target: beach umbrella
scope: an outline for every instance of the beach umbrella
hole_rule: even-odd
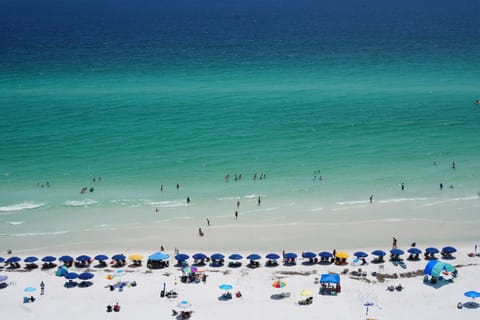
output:
[[[125,275],[126,273],[126,271],[122,269],[120,269],[116,271],[114,275],[116,277],[121,277]]]
[[[249,254],[251,255],[247,256],[247,259],[250,260],[260,260],[261,258],[261,256],[257,254]]]
[[[32,293],[30,292],[35,292],[37,289],[33,287],[26,287],[24,290],[24,292],[28,292]]]
[[[8,276],[4,275],[0,275],[0,282],[3,282],[7,280],[8,278]]]
[[[103,254],[98,254],[100,255],[97,255],[93,258],[98,261],[103,261],[108,260],[108,256],[107,256]]]
[[[232,285],[228,284],[223,284],[218,287],[222,290],[223,290],[227,291],[232,289],[233,287]]]
[[[328,283],[339,284],[340,282],[340,276],[337,274],[322,274],[320,279],[320,283]]]
[[[180,308],[186,309],[191,307],[192,305],[191,303],[185,300],[181,301],[177,306]]]
[[[88,280],[93,278],[94,276],[95,275],[89,272],[85,272],[78,275],[78,277],[79,279],[84,280]]]
[[[287,285],[284,281],[280,280],[277,280],[273,282],[272,285],[275,288],[282,288],[286,286]]]
[[[0,257],[0,263],[4,262],[6,260],[2,257]]]
[[[301,296],[308,297],[313,296],[313,291],[311,290],[302,290],[300,293]]]
[[[129,256],[128,259],[134,261],[139,261],[143,260],[143,256],[139,254],[133,254]]]
[[[69,272],[65,274],[64,277],[69,280],[77,279],[78,278],[78,274],[74,272]]]
[[[150,260],[154,261],[158,261],[167,260],[169,257],[169,255],[165,253],[161,252],[157,252],[152,254],[147,258]]]
[[[445,247],[442,250],[442,252],[447,253],[454,253],[458,250],[456,248],[449,246]]]
[[[473,299],[478,298],[480,297],[480,292],[474,291],[468,291],[464,293],[465,296]]]
[[[317,254],[313,252],[310,252],[306,251],[308,252],[303,252],[302,255],[303,258],[312,259],[316,257],[317,255]]]
[[[414,247],[411,248],[407,250],[408,253],[418,255],[422,253],[423,252],[419,249]]]
[[[285,258],[290,259],[295,259],[297,258],[297,254],[293,253],[286,253],[285,256]]]
[[[396,249],[391,249],[390,252],[392,255],[403,255],[404,253],[404,251],[400,249],[394,248]]]
[[[175,257],[176,260],[179,261],[185,261],[190,258],[189,257],[189,256],[185,254],[180,254],[182,253],[178,254]]]
[[[24,260],[24,262],[28,263],[32,263],[38,261],[38,257],[32,256],[28,256],[30,257],[26,257]]]
[[[46,256],[42,258],[41,261],[44,262],[52,262],[56,260],[57,259],[53,256]]]
[[[369,255],[367,253],[362,251],[357,251],[359,252],[355,252],[353,255],[358,258],[365,258]]]
[[[17,257],[18,256],[14,256],[9,258],[4,262],[8,264],[11,263],[16,263],[21,261],[21,258]]]
[[[196,267],[192,266],[188,266],[184,268],[183,267],[182,271],[187,274],[189,274],[197,272],[199,270]]]
[[[74,260],[73,257],[72,257],[68,255],[65,255],[58,258],[58,260],[62,262],[70,262]]]
[[[349,254],[345,252],[341,251],[340,252],[336,252],[335,257],[338,258],[343,259],[347,259],[349,256]]]
[[[330,258],[334,255],[331,252],[323,251],[318,254],[321,258]]]
[[[216,254],[211,255],[211,259],[214,260],[220,260],[224,259],[224,255],[223,255],[219,253],[214,253]]]
[[[121,260],[126,260],[126,256],[123,254],[117,254],[113,256],[112,255],[112,260],[120,261]]]
[[[437,248],[433,247],[428,247],[430,248],[426,248],[425,251],[427,253],[432,254],[436,254],[440,252]]]
[[[386,255],[386,252],[385,252],[381,250],[375,250],[371,252],[371,254],[377,256],[382,257]]]
[[[239,254],[234,253],[236,254],[231,254],[229,257],[230,260],[240,260],[244,258]]]
[[[280,258],[281,257],[277,254],[273,253],[270,253],[266,255],[266,258],[272,260],[276,260]]]
[[[196,260],[204,260],[208,258],[205,254],[201,253],[197,253],[193,255],[193,258]]]
[[[91,260],[91,257],[87,255],[81,255],[77,257],[76,260],[82,262],[86,262]]]

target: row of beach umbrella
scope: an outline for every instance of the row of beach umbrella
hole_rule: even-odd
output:
[[[92,262],[94,259],[101,262],[110,259],[106,254],[100,254],[93,257],[86,255],[80,255],[75,258],[66,254],[58,258],[49,255],[40,259],[34,256],[28,256],[22,260],[26,263],[34,263],[40,261],[47,263],[51,263],[57,260],[66,263],[75,261],[84,262]],[[333,252],[323,251],[319,253],[308,251],[302,253],[302,258],[312,259],[317,257],[328,259],[333,257]],[[447,246],[440,250],[434,247],[425,248],[424,252],[428,254],[437,254],[441,252],[449,254],[455,253],[457,249],[451,246]],[[163,252],[157,252],[148,256],[148,260],[155,261],[169,260],[169,255]],[[0,256],[0,263],[5,262],[6,264],[22,262],[21,258],[17,256],[13,256],[6,259]],[[122,261],[127,260],[127,256],[123,254],[118,254],[111,256],[111,260]],[[181,253],[175,256],[175,259],[180,262],[188,260],[191,256]],[[335,252],[335,257],[341,259],[347,259],[350,255],[344,251]],[[191,257],[196,260],[207,260],[208,256],[202,253],[196,253]],[[411,254],[418,255],[422,254],[422,250],[416,247],[412,247],[406,251]],[[234,253],[228,256],[228,259],[237,261],[243,259],[243,256],[237,253]],[[144,257],[139,254],[133,254],[128,257],[129,260],[136,261],[141,261]],[[210,256],[211,260],[221,260],[225,259],[224,254],[216,253]],[[386,251],[379,250],[375,250],[370,253],[375,256],[382,257],[387,255]],[[353,254],[356,258],[364,258],[368,257],[368,253],[362,251],[358,251]],[[247,256],[246,259],[255,261],[263,258],[258,254],[254,253]],[[273,253],[268,253],[265,258],[271,260],[276,260],[280,259],[280,255]],[[395,255],[402,255],[406,253],[403,250],[396,248],[390,250],[390,254]],[[295,259],[298,257],[296,253],[290,252],[283,256],[287,259]]]

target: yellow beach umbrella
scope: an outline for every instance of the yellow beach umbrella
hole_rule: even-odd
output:
[[[308,297],[313,296],[313,291],[309,290],[302,290],[300,293],[301,296]]]
[[[143,256],[139,254],[132,254],[134,255],[130,255],[129,258],[130,260],[135,261],[139,261],[143,259]]]
[[[336,253],[336,257],[342,259],[347,259],[349,256],[349,254],[345,252],[341,251]]]

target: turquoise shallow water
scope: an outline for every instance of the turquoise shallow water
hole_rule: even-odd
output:
[[[63,18],[45,19],[46,13],[38,13],[40,21],[37,30],[28,28],[35,20],[27,13],[20,22],[18,8],[12,6],[2,37],[9,40],[3,44],[0,81],[1,138],[0,151],[0,233],[8,245],[16,234],[30,237],[95,228],[109,222],[149,224],[154,207],[167,208],[166,219],[203,219],[207,210],[218,216],[229,214],[237,196],[253,204],[258,195],[292,213],[285,218],[292,221],[298,218],[295,213],[365,201],[373,193],[378,200],[433,199],[471,199],[480,189],[480,108],[472,103],[479,97],[480,62],[476,37],[480,32],[478,23],[468,18],[468,8],[461,5],[451,13],[446,9],[430,20],[421,7],[412,15],[405,8],[394,11],[409,17],[408,23],[382,6],[386,17],[368,10],[347,14],[355,19],[345,22],[341,11],[288,14],[288,8],[276,8],[278,15],[266,15],[261,11],[241,11],[237,16],[220,12],[181,15],[175,8],[161,21],[142,12],[119,12],[123,26],[105,16],[91,16],[76,10],[75,31]],[[190,197],[197,210],[186,210],[185,197]],[[267,174],[267,179],[253,181],[254,172]],[[80,194],[81,187],[95,188],[93,193]],[[399,192],[401,181],[406,183],[408,194]],[[438,194],[440,181],[446,186],[443,194]],[[242,173],[242,180],[234,182],[233,175]],[[308,209],[297,207],[299,203],[312,204]],[[224,182],[225,173],[232,175],[229,184]],[[474,209],[467,212],[465,219],[474,217]],[[322,181],[313,179],[319,169]],[[135,24],[141,32],[128,28]],[[450,169],[455,160],[457,169]]]

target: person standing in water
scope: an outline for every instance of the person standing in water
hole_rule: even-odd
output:
[[[258,198],[257,203],[259,207],[261,204],[261,198],[259,195]]]
[[[371,204],[373,201],[373,195],[374,194],[370,195],[369,200]]]

